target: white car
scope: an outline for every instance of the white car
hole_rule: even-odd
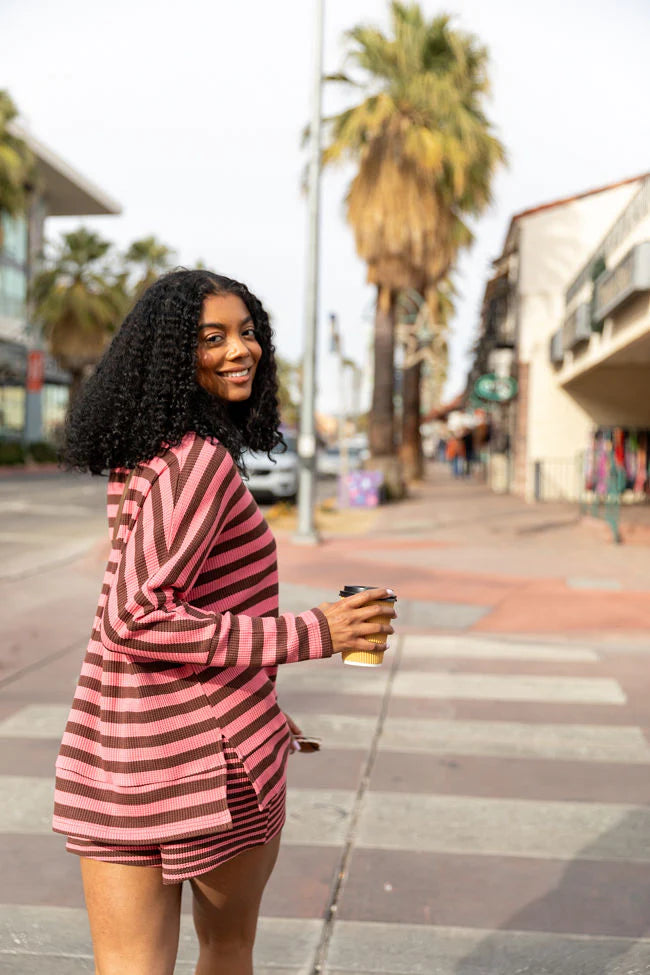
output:
[[[329,446],[319,452],[317,458],[317,473],[323,477],[337,477],[341,474],[342,462],[341,453],[338,446]],[[359,470],[367,456],[367,451],[361,447],[354,445],[348,447],[348,471]]]
[[[242,457],[247,473],[244,479],[247,486],[256,499],[291,500],[295,499],[298,490],[299,466],[295,435],[284,433],[284,439],[288,449],[284,453],[281,445],[271,450],[271,458],[265,453],[246,451]]]

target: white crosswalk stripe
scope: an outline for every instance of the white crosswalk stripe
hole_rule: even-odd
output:
[[[621,860],[650,863],[650,808],[612,803],[551,801],[379,792],[367,793],[358,825],[356,846],[367,848],[560,859]]]
[[[498,660],[581,663],[598,661],[599,656],[593,649],[510,640],[502,638],[483,638],[461,634],[448,636],[430,635],[426,636],[408,635],[403,639],[403,655],[406,660],[418,659],[455,658]]]
[[[418,698],[511,701],[550,703],[583,703],[623,705],[627,699],[617,681],[607,678],[537,676],[443,673],[425,673],[401,670],[396,676],[392,691],[396,697]],[[361,687],[359,693],[365,693]]]

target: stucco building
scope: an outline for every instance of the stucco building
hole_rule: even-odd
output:
[[[638,431],[650,425],[650,175],[646,174],[521,212],[512,218],[502,253],[494,263],[494,273],[486,286],[479,334],[468,389],[470,395],[479,376],[492,373],[517,379],[518,393],[510,402],[494,406],[493,478],[500,485],[525,498],[576,498],[584,488],[586,457],[598,435],[609,436],[608,431]]]

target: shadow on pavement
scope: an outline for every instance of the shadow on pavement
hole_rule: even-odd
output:
[[[641,808],[627,814],[616,827],[605,832],[580,851],[579,857],[570,862],[559,884],[545,895],[530,902],[479,943],[471,953],[456,963],[453,975],[650,975],[650,943],[639,943],[650,931],[650,864],[615,858],[614,850],[623,851],[631,856],[636,849],[646,853],[650,847],[647,810]],[[594,884],[595,865],[601,866],[600,885]]]

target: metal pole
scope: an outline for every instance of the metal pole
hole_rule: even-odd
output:
[[[298,529],[293,541],[315,545],[319,540],[314,521],[316,443],[314,410],[315,402],[316,348],[318,301],[319,228],[321,156],[321,119],[324,0],[315,0],[314,49],[314,68],[312,98],[312,113],[310,129],[310,154],[308,188],[308,234],[303,365],[303,384],[298,445],[300,465],[298,497]]]

